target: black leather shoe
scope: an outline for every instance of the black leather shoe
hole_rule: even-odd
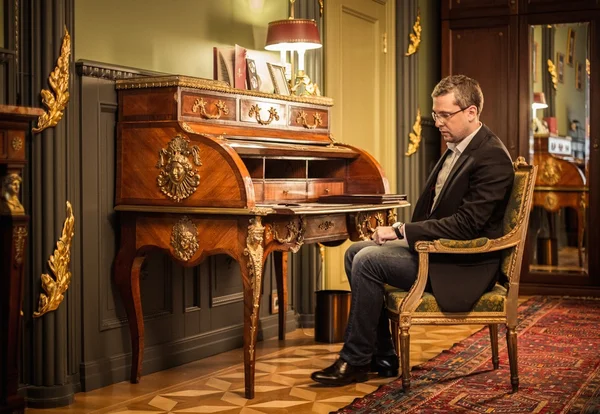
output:
[[[317,371],[311,374],[311,379],[322,384],[330,386],[340,386],[347,385],[354,382],[365,382],[368,378],[369,365],[361,366],[355,366],[351,365],[339,357],[338,360],[332,365],[320,371]]]
[[[373,355],[371,362],[371,372],[377,372],[379,376],[384,377],[398,377],[399,367],[399,363],[397,355],[385,356],[381,356]]]

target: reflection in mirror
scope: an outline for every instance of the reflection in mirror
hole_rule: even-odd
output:
[[[590,208],[587,183],[589,154],[589,133],[590,129],[589,108],[589,27],[589,23],[572,23],[568,24],[531,26],[530,47],[531,70],[530,81],[531,110],[530,159],[538,168],[529,233],[530,271],[587,273],[587,237],[585,229],[586,215]]]

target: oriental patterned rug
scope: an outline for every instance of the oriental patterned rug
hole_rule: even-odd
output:
[[[337,413],[567,413],[600,413],[600,300],[558,297],[534,297],[519,307],[518,352],[520,387],[517,393],[511,394],[510,376],[504,331],[500,331],[500,369],[492,370],[489,332],[487,328],[462,341],[433,359],[414,368],[411,373],[411,390],[407,395],[402,389],[401,380],[396,380],[381,387],[363,398],[358,398]]]

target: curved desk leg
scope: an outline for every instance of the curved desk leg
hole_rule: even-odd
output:
[[[264,258],[264,227],[261,221],[263,217],[257,216],[250,220],[246,241],[246,247],[243,252],[243,256],[238,259],[240,266],[244,289],[244,361],[245,383],[245,396],[248,400],[254,398],[255,359],[256,359],[255,348],[257,339],[261,294]]]
[[[141,376],[141,370],[143,358],[144,340],[144,325],[139,284],[140,272],[145,256],[138,256],[128,248],[122,248],[119,252],[116,259],[115,266],[114,280],[119,290],[127,315],[132,347],[131,383],[139,383]]]
[[[273,255],[275,263],[275,268],[278,300],[279,304],[278,312],[279,322],[279,339],[284,341],[285,337],[286,325],[287,295],[287,272],[288,256],[287,252],[275,251]]]

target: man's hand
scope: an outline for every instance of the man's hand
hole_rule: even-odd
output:
[[[396,240],[397,238],[395,231],[391,226],[380,226],[375,229],[371,237],[375,243],[379,245],[383,245],[387,241]]]

